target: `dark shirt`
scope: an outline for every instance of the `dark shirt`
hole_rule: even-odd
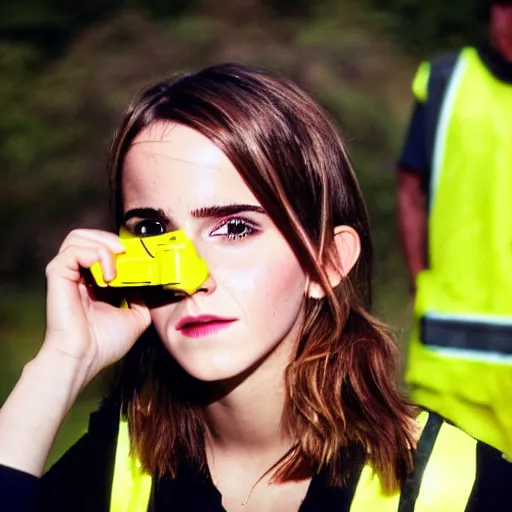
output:
[[[222,496],[213,483],[210,477],[191,468],[183,468],[177,479],[161,479],[156,486],[154,502],[150,512],[175,511],[192,511],[225,512],[222,502]],[[348,490],[353,486],[343,487],[330,487],[325,476],[321,473],[313,477],[298,512],[315,512],[319,511],[332,512],[338,512],[348,510],[353,493]]]
[[[404,145],[400,156],[398,160],[398,168],[407,171],[421,174],[423,188],[426,193],[430,179],[431,170],[429,164],[430,157],[427,153],[425,107],[423,103],[417,101],[414,105],[412,114],[407,131]],[[478,53],[480,58],[487,68],[498,80],[512,85],[512,62],[508,61],[496,50],[492,46],[488,45],[478,49]]]
[[[177,511],[198,512],[225,512],[222,502],[222,496],[209,477],[190,468],[183,468],[177,479],[163,478],[158,481],[153,490],[150,508],[150,512],[173,512]],[[95,512],[98,510],[95,505],[86,506],[84,501],[77,501],[76,505],[71,504],[72,497],[55,496],[55,501],[48,499],[48,492],[42,506],[37,505],[40,487],[45,481],[23,472],[0,465],[0,510],[7,512],[31,512],[43,510],[61,511],[68,510],[90,510]],[[348,510],[353,493],[348,487],[330,487],[322,474],[313,477],[301,506],[298,512],[316,512],[320,510],[326,512],[338,512]],[[61,493],[70,493],[63,477]],[[68,502],[70,508],[66,508],[63,502]]]
[[[38,512],[42,511],[63,512],[108,512],[116,437],[117,414],[116,409],[93,414],[89,431],[41,479],[17,470],[0,465],[0,511],[5,512]],[[225,512],[221,502],[221,495],[208,475],[191,467],[183,467],[176,479],[161,478],[153,487],[149,512]],[[466,512],[511,510],[512,506],[512,464],[506,461],[497,450],[479,442],[477,446],[477,472]],[[359,474],[345,487],[330,487],[325,476],[322,472],[313,477],[299,512],[348,512]]]

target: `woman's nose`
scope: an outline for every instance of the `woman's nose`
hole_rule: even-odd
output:
[[[212,293],[215,290],[216,286],[216,282],[210,272],[207,277],[194,293],[199,293],[208,294]]]

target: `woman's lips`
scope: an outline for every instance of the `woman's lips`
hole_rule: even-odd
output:
[[[199,317],[194,319],[190,318],[183,319],[178,325],[177,328],[183,335],[193,338],[197,338],[212,335],[230,326],[236,320],[232,319],[227,319],[212,317]]]

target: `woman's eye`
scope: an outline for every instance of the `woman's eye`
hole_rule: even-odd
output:
[[[133,231],[136,236],[141,237],[146,237],[158,235],[165,233],[165,227],[163,223],[159,221],[150,220],[146,220],[140,222],[135,225]]]
[[[221,236],[225,237],[230,241],[234,240],[238,240],[252,234],[256,231],[255,227],[254,227],[246,221],[238,218],[234,218],[227,221],[211,233],[212,236]]]

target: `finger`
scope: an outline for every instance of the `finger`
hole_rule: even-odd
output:
[[[103,243],[109,247],[114,253],[125,252],[125,247],[120,240],[119,236],[117,234],[105,231],[98,230],[84,229],[77,229],[76,232],[77,236],[81,237],[84,239],[94,242]]]
[[[104,259],[104,263],[101,268],[110,267],[111,263],[114,268],[113,274],[106,274],[102,271],[103,280],[108,283],[108,282],[112,281],[117,274],[117,256],[121,253],[125,252],[124,246],[122,251],[116,250],[115,246],[107,246],[100,242],[90,240],[78,237],[73,237],[64,242],[59,252],[59,254],[64,252],[71,248],[85,248],[95,250],[97,250]],[[82,276],[85,280],[87,284],[92,285],[96,284],[92,274],[88,272],[82,272]],[[100,256],[98,256],[98,261],[100,261]]]
[[[81,279],[80,268],[89,268],[94,262],[99,262],[106,281],[110,281],[115,278],[116,274],[115,256],[110,250],[105,247],[99,245],[95,247],[84,247],[70,246],[60,253],[50,262],[46,268],[46,275],[48,280],[58,277],[78,283]]]
[[[148,328],[151,323],[151,317],[149,308],[145,304],[137,302],[129,302],[129,309],[123,309],[122,312],[123,316],[125,317],[127,322],[133,330],[133,332],[137,334],[137,338]]]
[[[107,247],[114,253],[121,253],[125,252],[125,248],[116,234],[98,230],[77,229],[70,232],[63,242],[59,251],[60,252],[64,251],[70,246],[91,246],[97,244]]]
[[[122,249],[114,244],[107,244],[100,242],[78,237],[74,237],[66,240],[62,245],[59,250],[58,254],[62,253],[71,247],[79,247],[92,249],[96,249],[102,247],[115,254],[120,254],[126,251],[124,247]]]

